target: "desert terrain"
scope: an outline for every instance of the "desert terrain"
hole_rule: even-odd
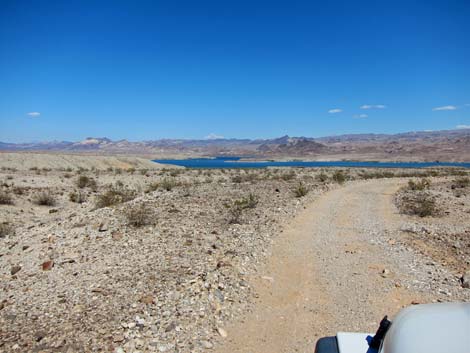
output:
[[[470,186],[468,170],[455,168],[411,169],[272,168],[249,170],[197,170],[165,167],[132,157],[101,157],[19,153],[17,157],[2,153],[0,157],[0,352],[285,352],[312,352],[317,338],[340,331],[374,331],[383,314],[393,315],[402,307],[419,303],[470,300]]]

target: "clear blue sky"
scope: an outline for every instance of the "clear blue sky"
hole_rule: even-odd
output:
[[[79,140],[89,136],[105,136],[115,139],[141,140],[163,138],[203,138],[210,134],[232,137],[318,136],[348,133],[449,129],[470,124],[470,3],[466,0],[418,1],[230,1],[72,1],[43,1],[1,0],[0,5],[0,141]]]

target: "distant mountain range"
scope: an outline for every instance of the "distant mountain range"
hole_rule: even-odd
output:
[[[146,141],[132,142],[125,140],[114,141],[104,137],[99,138],[91,137],[79,142],[59,141],[28,143],[8,143],[0,142],[0,151],[29,151],[114,154],[130,154],[147,155],[157,158],[162,158],[176,156],[182,157],[231,155],[258,158],[305,158],[319,160],[347,159],[364,160],[401,160],[430,161],[438,160],[445,161],[470,161],[470,128],[459,130],[425,131],[394,134],[357,134],[333,136],[317,138],[283,136],[275,139],[205,139],[201,140],[179,139],[165,139]]]

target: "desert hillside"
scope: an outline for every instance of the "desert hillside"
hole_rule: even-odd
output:
[[[362,134],[342,135],[316,138],[284,136],[272,139],[207,139],[203,140],[181,139],[164,139],[145,141],[112,140],[107,138],[98,138],[90,137],[78,142],[58,141],[31,143],[0,143],[0,151],[34,151],[110,155],[129,155],[150,156],[156,159],[173,158],[191,158],[201,156],[207,157],[220,156],[235,156],[274,159],[299,158],[315,160],[406,161],[418,161],[465,162],[470,161],[470,129],[411,132],[396,134]]]
[[[88,169],[105,170],[109,168],[126,169],[160,169],[162,165],[143,158],[124,155],[110,156],[105,156],[53,153],[41,153],[25,152],[23,153],[0,153],[0,168],[21,170],[38,169]]]

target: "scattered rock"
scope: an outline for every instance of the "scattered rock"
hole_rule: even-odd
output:
[[[463,288],[470,288],[470,271],[465,272],[461,278],[461,283]]]
[[[387,269],[383,269],[381,273],[381,277],[385,278],[389,277],[390,273],[391,272]]]
[[[112,232],[112,239],[116,241],[121,240],[123,238],[123,234],[120,232]]]
[[[44,271],[48,271],[52,269],[54,265],[54,261],[53,260],[49,260],[42,263],[42,270]]]
[[[213,344],[210,341],[204,340],[201,341],[201,346],[205,349],[211,349],[213,348]]]
[[[228,335],[225,329],[224,329],[220,327],[219,328],[218,326],[217,331],[221,337],[226,338]]]
[[[154,303],[154,296],[152,295],[145,295],[141,297],[139,301],[144,304],[145,304],[149,305]]]
[[[13,266],[12,265],[10,272],[12,276],[19,272],[22,268],[21,266],[17,265]]]
[[[173,331],[176,327],[176,323],[174,321],[172,322],[165,328],[165,332],[169,332]]]

